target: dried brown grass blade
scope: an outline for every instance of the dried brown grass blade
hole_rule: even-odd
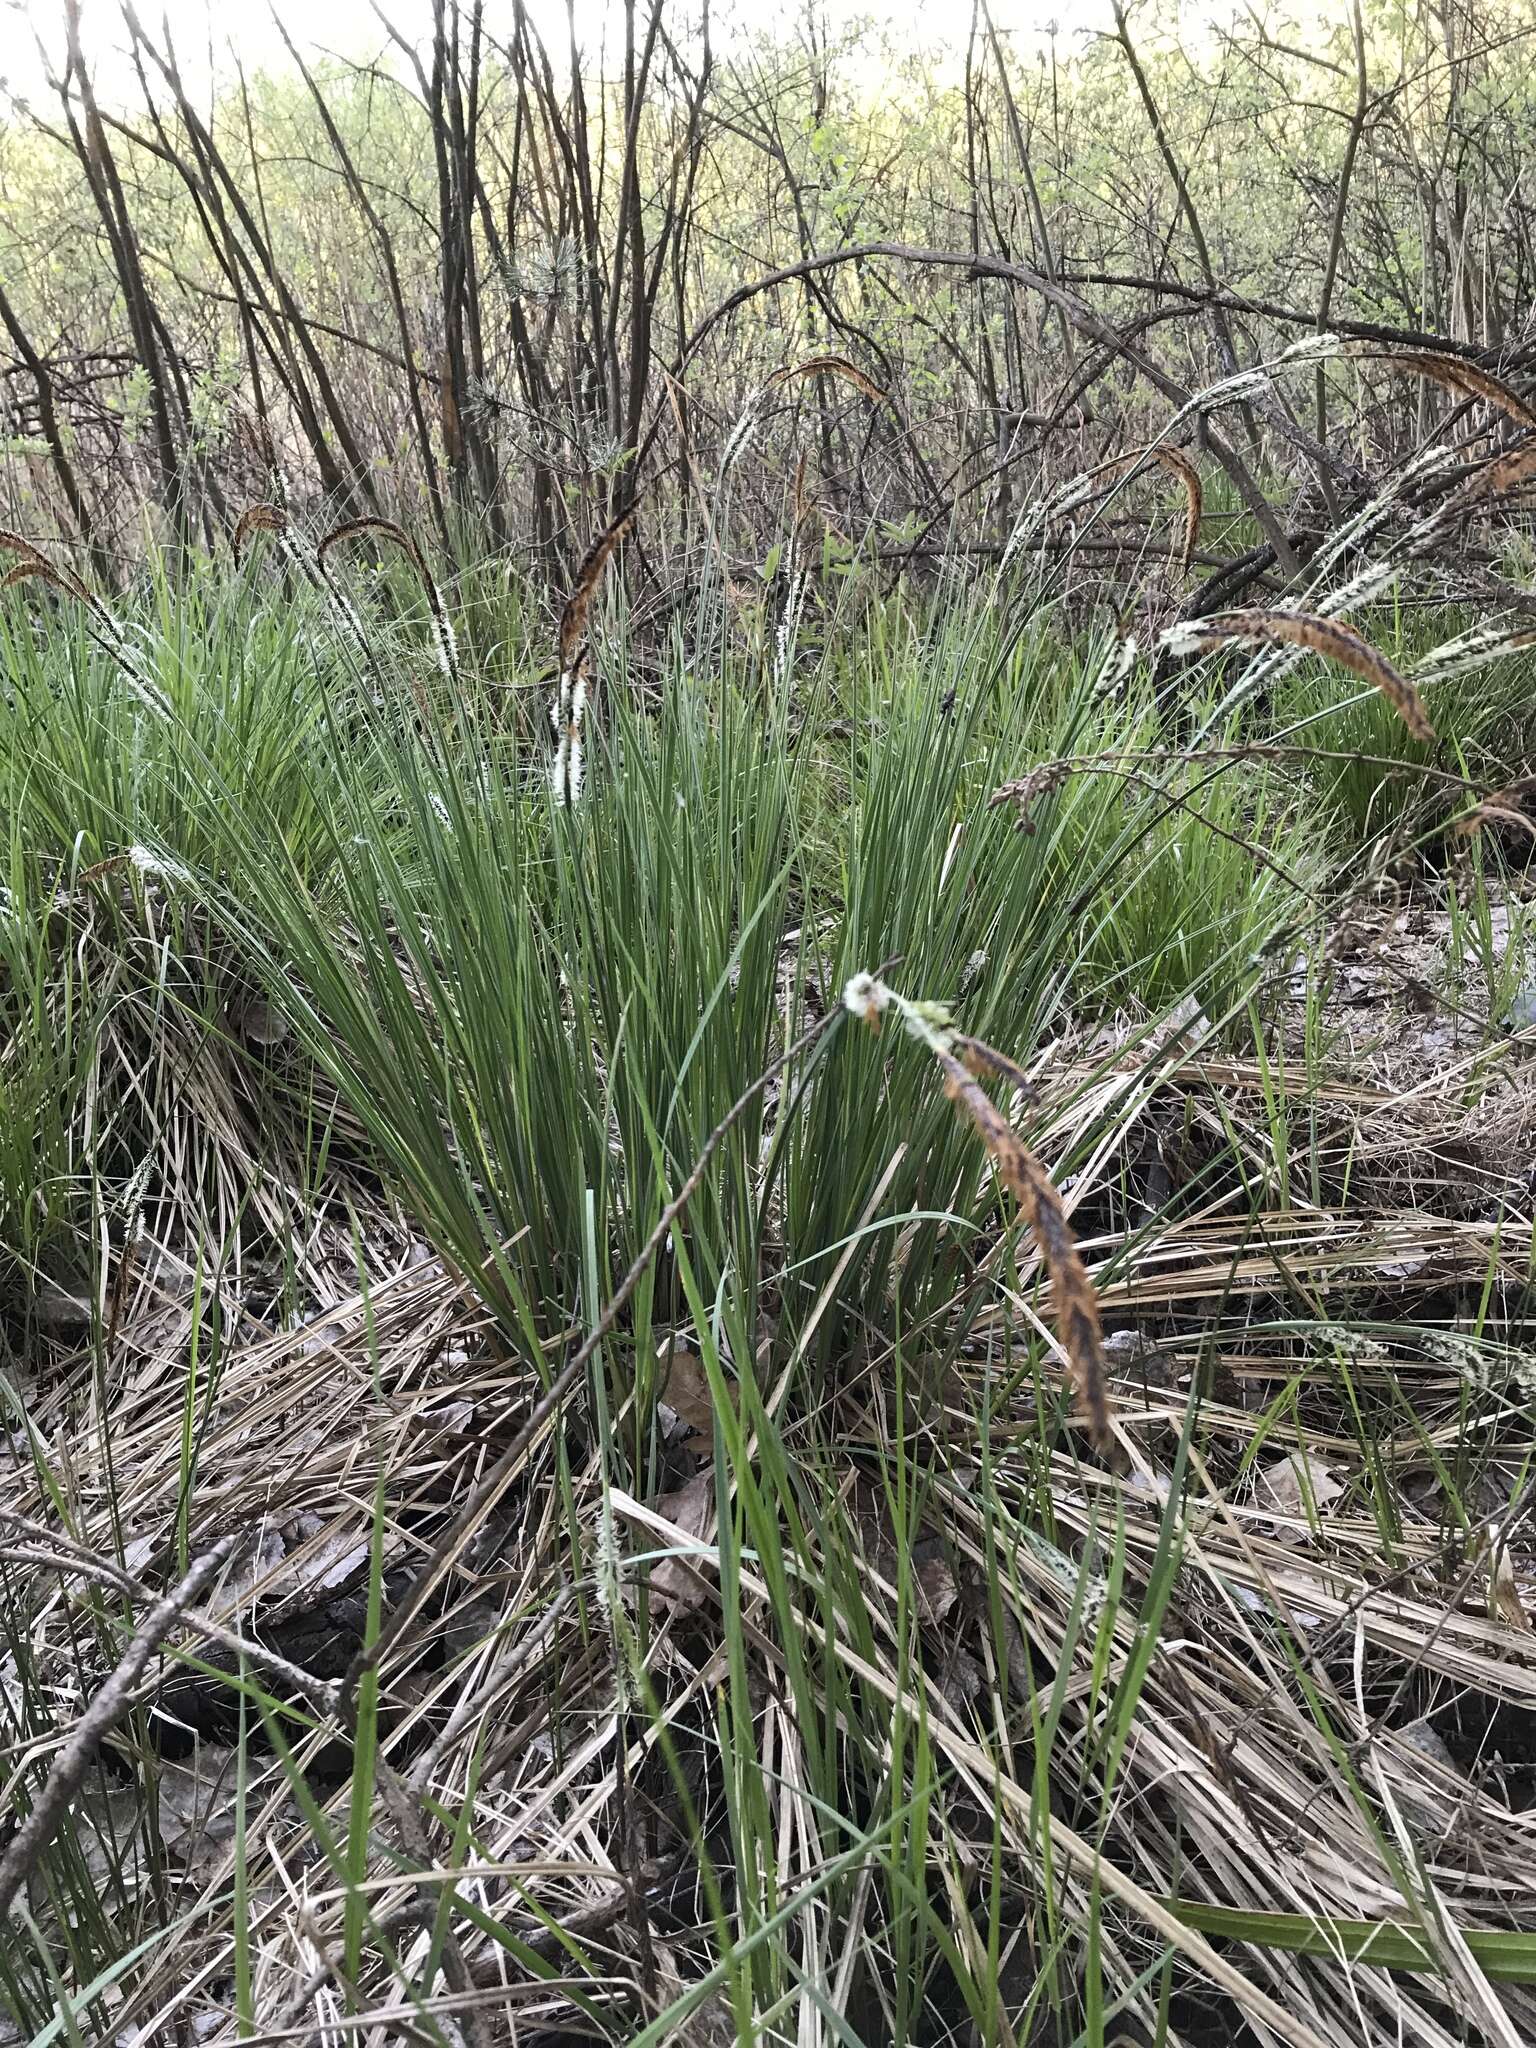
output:
[[[786,383],[824,376],[832,376],[842,379],[874,403],[893,406],[890,396],[856,365],[844,358],[832,355],[812,357],[799,364],[782,368],[767,378],[765,388],[771,389]]]
[[[1376,648],[1353,629],[1337,621],[1310,614],[1253,610],[1216,614],[1180,630],[1180,638],[1188,645],[1209,649],[1231,642],[1298,646],[1335,662],[1376,686],[1392,704],[1416,739],[1432,743],[1435,731],[1422,702],[1412,685]]]
[[[0,552],[16,554],[20,559],[6,579],[7,583],[24,581],[27,576],[36,575],[96,611],[100,610],[99,602],[73,570],[52,563],[37,546],[13,531],[0,529]]]
[[[72,597],[79,596],[68,581],[50,564],[40,557],[36,559],[25,559],[12,565],[0,578],[0,590],[15,586],[27,580],[35,578],[43,581]]]
[[[1058,1195],[1042,1163],[1031,1153],[977,1081],[978,1070],[1027,1083],[1012,1062],[978,1040],[956,1037],[960,1058],[942,1050],[937,1053],[945,1077],[946,1091],[971,1122],[1015,1196],[1041,1248],[1052,1282],[1058,1327],[1071,1370],[1075,1404],[1095,1448],[1103,1449],[1111,1442],[1111,1412],[1097,1298]]]
[[[40,562],[45,560],[39,549],[20,535],[10,530],[0,529],[0,552],[15,554],[26,560]]]
[[[560,669],[565,671],[570,669],[582,637],[589,608],[610,558],[633,524],[639,507],[632,505],[612,522],[591,546],[582,561],[560,617],[557,643]]]
[[[1203,512],[1203,488],[1199,470],[1182,450],[1154,442],[1110,459],[1087,473],[1091,476],[1122,474],[1144,461],[1154,462],[1181,485],[1185,495],[1186,511],[1182,541],[1176,560],[1181,573],[1188,573],[1198,541]]]
[[[1462,397],[1478,398],[1524,426],[1536,428],[1536,409],[1500,378],[1462,358],[1427,350],[1380,351],[1367,345],[1353,352],[1420,376]]]

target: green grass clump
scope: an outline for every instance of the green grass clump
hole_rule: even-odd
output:
[[[0,1309],[11,1458],[0,1500],[0,1736],[14,1813],[35,1812],[69,1735],[174,1585],[223,1537],[232,1550],[148,1659],[16,1892],[0,2000],[23,2039],[262,2039],[311,2022],[448,2043],[490,2006],[589,2039],[804,2039],[829,2024],[844,2041],[1189,2039],[1206,2005],[1278,2037],[1399,2039],[1461,1999],[1526,2020],[1533,1910],[1522,1836],[1475,1762],[1522,1670],[1519,1535],[1486,1502],[1524,1486],[1529,1227],[1401,1199],[1375,1097],[1352,1121],[1327,1058],[1325,905],[1350,895],[1354,857],[1297,761],[1240,754],[1296,705],[1254,710],[1204,749],[1154,715],[1149,681],[1036,611],[839,595],[802,635],[730,634],[710,609],[660,647],[596,617],[581,798],[562,803],[548,776],[547,681],[526,664],[531,595],[466,571],[459,674],[440,673],[410,580],[351,576],[359,629],[271,563],[153,579],[119,618],[140,687],[53,595],[0,598],[7,877],[0,926]],[[931,1030],[998,1047],[985,1097],[1054,1178],[1108,1329],[1116,1434],[1101,1456],[1073,1416],[1061,1313],[1038,1245],[940,1081]],[[1493,861],[1469,867],[1448,942],[1500,989]],[[849,979],[879,967],[904,999],[872,1033],[842,1007]],[[992,793],[1043,764],[1070,762],[1020,822]]]

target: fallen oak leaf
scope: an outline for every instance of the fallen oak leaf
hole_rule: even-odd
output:
[[[690,1431],[710,1438],[714,1425],[714,1406],[708,1378],[700,1354],[690,1346],[675,1339],[664,1339],[658,1350],[663,1375],[658,1397]]]
[[[703,1541],[713,1519],[715,1506],[715,1479],[712,1467],[705,1467],[678,1489],[659,1495],[653,1504],[655,1512],[670,1522],[681,1536]],[[651,1611],[657,1617],[694,1611],[704,1605],[709,1590],[698,1572],[680,1555],[670,1555],[657,1560],[651,1571]]]

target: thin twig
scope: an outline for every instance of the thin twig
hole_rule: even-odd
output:
[[[160,1643],[190,1607],[205,1584],[236,1550],[244,1534],[236,1530],[218,1541],[194,1563],[182,1580],[155,1605],[56,1757],[37,1800],[0,1861],[0,1922],[59,1825],[68,1803],[84,1779],[100,1743],[130,1709],[136,1685]]]

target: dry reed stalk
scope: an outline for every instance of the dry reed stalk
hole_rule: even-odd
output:
[[[563,674],[572,671],[591,603],[610,558],[633,524],[638,510],[638,504],[633,504],[611,523],[591,546],[580,564],[570,593],[562,610],[558,628],[557,645],[559,665]]]
[[[799,364],[782,368],[767,378],[764,389],[770,390],[787,383],[825,376],[834,376],[846,382],[871,401],[895,409],[894,404],[887,393],[856,365],[846,359],[832,354],[807,359]]]
[[[1373,684],[1389,700],[1413,736],[1427,743],[1435,741],[1435,731],[1422,702],[1412,685],[1373,645],[1347,625],[1314,614],[1253,610],[1214,614],[1167,630],[1162,644],[1172,653],[1206,652],[1234,642],[1271,646],[1286,645],[1301,648],[1333,661]]]

